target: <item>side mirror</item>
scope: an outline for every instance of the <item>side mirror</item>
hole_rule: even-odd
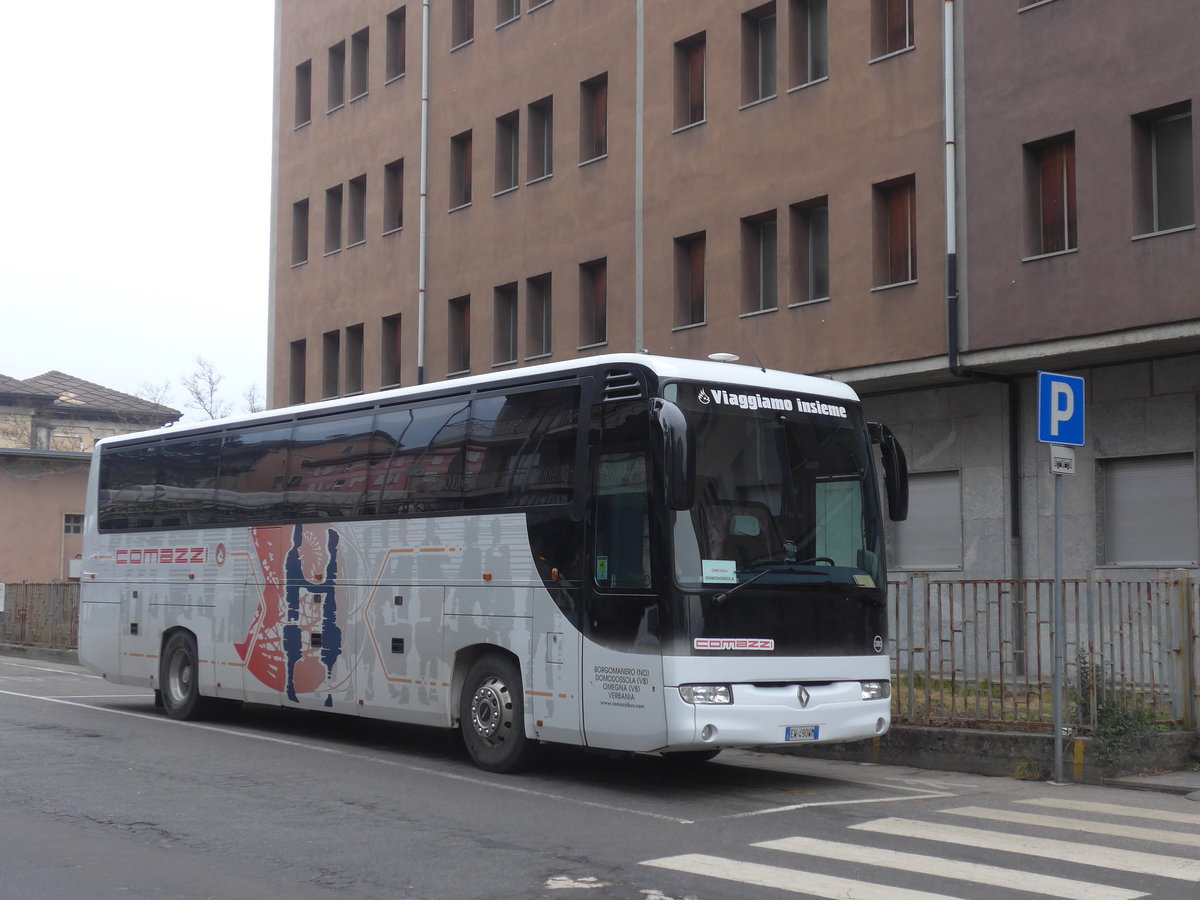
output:
[[[872,443],[879,443],[884,470],[884,481],[888,504],[889,516],[894,522],[907,520],[909,499],[907,461],[902,448],[892,431],[885,425],[870,422],[869,427]]]
[[[694,446],[690,438],[687,420],[678,406],[666,400],[654,399],[650,409],[651,437],[658,470],[662,481],[661,488],[666,508],[676,510],[688,510],[694,505]]]

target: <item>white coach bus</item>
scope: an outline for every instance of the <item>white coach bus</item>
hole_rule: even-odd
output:
[[[855,392],[838,382],[744,366],[626,354],[570,361],[106,439],[96,446],[88,486],[79,641],[81,662],[113,682],[150,687],[172,718],[195,719],[222,705],[249,702],[459,728],[471,757],[483,769],[505,773],[525,767],[544,741],[703,760],[726,747],[857,740],[883,734],[891,722],[883,523],[870,444],[880,443],[891,518],[904,517],[907,495],[904,456],[887,428],[864,421]]]

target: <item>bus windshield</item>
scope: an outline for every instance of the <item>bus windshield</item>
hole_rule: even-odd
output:
[[[882,530],[868,437],[858,405],[847,401],[679,383],[669,387],[668,397],[685,411],[695,449],[695,502],[692,510],[675,513],[673,552],[676,581],[685,589],[716,588],[731,593],[752,582],[762,586],[851,585],[874,594],[883,586]]]

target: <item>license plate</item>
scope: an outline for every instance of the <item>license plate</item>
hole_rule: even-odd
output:
[[[785,728],[785,741],[790,742],[815,741],[819,739],[819,725],[808,725],[804,726],[789,726]]]

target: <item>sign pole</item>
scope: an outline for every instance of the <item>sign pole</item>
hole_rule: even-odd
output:
[[[1063,715],[1064,621],[1062,566],[1061,509],[1062,473],[1054,473],[1054,541],[1055,553],[1052,623],[1054,663],[1052,684],[1053,696],[1054,763],[1054,782],[1063,784]]]

